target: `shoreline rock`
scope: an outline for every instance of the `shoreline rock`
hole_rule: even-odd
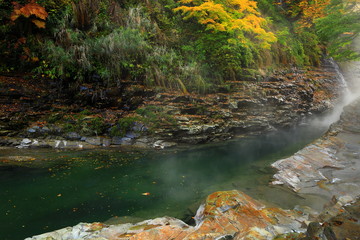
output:
[[[116,146],[132,146],[146,148],[155,148],[159,149],[171,147],[177,144],[199,144],[226,140],[243,135],[253,135],[273,131],[278,129],[291,127],[302,122],[305,118],[331,110],[339,99],[344,87],[338,76],[335,67],[327,65],[321,68],[304,71],[295,69],[280,72],[259,82],[240,81],[230,81],[226,83],[229,87],[229,92],[203,95],[199,94],[186,94],[167,92],[160,92],[155,95],[145,97],[143,103],[139,107],[151,112],[151,107],[160,108],[164,115],[173,118],[173,124],[167,124],[165,119],[158,118],[160,124],[150,131],[146,125],[134,126],[135,130],[131,130],[122,136],[95,136],[82,135],[75,131],[66,132],[63,127],[41,121],[40,123],[33,123],[22,131],[17,127],[11,130],[13,116],[8,112],[8,116],[0,117],[0,132],[8,136],[0,136],[0,146],[39,147],[85,148]],[[98,109],[100,115],[103,110],[104,116],[121,114],[121,118],[134,115],[134,111],[123,111],[118,109],[111,114],[111,109],[102,110]],[[21,144],[22,139],[31,139],[43,144]],[[98,117],[82,117],[86,120],[94,120]],[[29,121],[31,119],[18,119],[19,122]],[[61,112],[57,112],[55,118],[59,118]],[[51,141],[61,141],[58,145]],[[19,143],[18,138],[22,138]]]
[[[278,208],[268,207],[239,191],[234,190],[230,191],[216,192],[208,196],[203,207],[200,208],[195,217],[197,220],[197,226],[190,226],[180,220],[168,217],[158,218],[144,221],[134,224],[129,224],[107,225],[100,223],[81,223],[73,227],[69,227],[29,238],[25,240],[60,239],[98,239],[105,240],[110,239],[133,240],[149,240],[172,239],[185,240],[198,239],[272,239],[277,235],[292,232],[305,232],[305,224],[308,220],[309,215],[293,210],[285,210]]]
[[[315,194],[322,195],[329,199],[329,203],[324,206],[324,210],[319,214],[309,211],[302,211],[300,207],[293,210],[284,210],[280,208],[269,207],[243,193],[236,190],[220,192],[216,192],[208,196],[204,205],[200,206],[195,217],[196,226],[191,226],[177,219],[166,217],[143,221],[135,224],[128,224],[107,225],[100,223],[81,223],[73,227],[69,227],[30,238],[25,240],[58,239],[101,239],[144,240],[167,239],[230,239],[238,240],[245,239],[296,239],[300,240],[323,239],[358,239],[360,232],[359,220],[360,192],[360,179],[358,174],[360,169],[360,144],[359,140],[360,128],[360,98],[358,100],[346,107],[339,121],[331,126],[328,132],[322,137],[290,157],[276,162],[272,165],[280,171],[274,176],[273,184],[284,184],[300,194]]]
[[[288,186],[294,191],[300,194],[315,194],[324,196],[330,200],[334,196],[339,197],[343,195],[348,195],[355,199],[360,197],[360,180],[359,176],[360,168],[360,144],[359,140],[360,128],[360,98],[354,102],[345,107],[340,119],[337,123],[333,124],[326,134],[322,137],[298,152],[288,158],[277,161],[271,165],[279,171],[274,176],[274,180],[271,184],[282,184]]]

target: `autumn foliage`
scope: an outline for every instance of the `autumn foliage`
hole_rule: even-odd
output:
[[[272,42],[276,42],[276,38],[273,33],[266,30],[265,28],[268,23],[266,19],[260,16],[260,13],[257,8],[257,2],[250,0],[219,0],[215,1],[209,0],[179,0],[183,5],[174,9],[174,11],[182,11],[183,15],[185,15],[184,19],[196,18],[200,24],[206,25],[206,30],[220,31],[232,33],[235,33],[240,40],[244,42],[248,40],[255,40],[259,41],[262,48],[270,48]]]
[[[33,0],[30,1],[30,2],[24,5],[22,5],[17,2],[12,2],[14,9],[10,17],[11,21],[15,22],[18,18],[22,16],[29,19],[33,23],[39,28],[45,28],[45,20],[47,19],[48,15],[48,14],[44,7],[41,6]]]
[[[334,57],[343,59],[351,55],[348,46],[360,30],[359,13],[349,15],[349,2],[359,0],[158,0],[154,1],[140,0],[0,0],[0,19],[3,24],[0,28],[0,70],[17,69],[34,72],[45,78],[60,80],[62,89],[78,90],[84,83],[93,85],[96,90],[92,98],[103,98],[104,89],[134,82],[169,89],[179,89],[184,92],[198,92],[231,91],[225,83],[240,79],[259,80],[266,70],[280,67],[317,65],[326,51]]]
[[[302,27],[311,27],[313,24],[315,19],[317,19],[325,16],[326,15],[325,8],[329,5],[331,1],[329,0],[324,0],[308,1],[302,0],[299,4],[299,6],[302,10],[302,16],[298,24]]]
[[[315,20],[326,16],[326,7],[331,4],[331,0],[300,0],[296,1],[290,0],[286,0],[284,1],[280,1],[281,5],[286,9],[286,14],[291,17],[298,20],[297,22],[299,28],[308,28],[313,26]]]

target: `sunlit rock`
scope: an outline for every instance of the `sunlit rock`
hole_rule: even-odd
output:
[[[172,142],[167,142],[163,140],[159,140],[155,142],[154,141],[153,148],[158,149],[163,149],[173,147],[177,145],[176,143]]]
[[[303,227],[303,222],[307,220],[307,215],[298,213],[297,211],[285,210],[278,208],[269,207],[253,199],[247,195],[234,189],[233,191],[216,192],[208,196],[204,204],[199,209],[195,217],[197,224],[196,226],[190,226],[180,220],[169,217],[165,217],[147,220],[134,224],[129,223],[113,225],[107,225],[100,223],[81,223],[73,227],[69,227],[52,232],[25,239],[30,240],[52,239],[56,240],[65,239],[110,239],[145,240],[176,239],[176,240],[205,239],[235,239],[239,240],[246,239],[271,239],[280,234],[289,233],[295,231],[306,231]]]

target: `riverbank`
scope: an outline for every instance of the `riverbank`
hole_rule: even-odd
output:
[[[222,90],[215,94],[184,94],[177,92],[156,92],[138,85],[130,84],[119,93],[107,93],[107,99],[92,105],[83,99],[91,99],[91,91],[82,92],[71,101],[65,96],[56,93],[44,83],[38,83],[34,80],[27,80],[16,77],[1,77],[2,93],[0,119],[0,145],[19,148],[42,147],[77,149],[116,146],[129,146],[161,149],[182,144],[195,144],[221,141],[244,135],[252,135],[294,126],[310,116],[330,111],[340,99],[344,86],[334,65],[329,61],[324,61],[322,68],[313,68],[305,70],[289,69],[255,79],[224,82]]]
[[[208,196],[204,205],[200,206],[195,217],[196,227],[190,226],[179,220],[167,217],[154,219],[132,224],[121,224],[109,225],[101,223],[84,223],[27,239],[62,239],[66,237],[73,239],[138,239],[271,239],[313,239],[319,237],[329,239],[357,239],[360,232],[359,222],[360,218],[358,214],[360,193],[358,173],[360,171],[359,158],[360,146],[358,140],[359,132],[360,104],[360,99],[345,108],[340,120],[332,126],[328,132],[322,137],[298,152],[293,156],[276,162],[272,165],[280,171],[274,175],[274,184],[284,184],[291,187],[300,196],[305,197],[310,194],[321,195],[329,200],[322,212],[318,213],[307,207],[298,207],[293,210],[285,210],[269,206],[253,199],[241,192],[237,191],[216,192]]]

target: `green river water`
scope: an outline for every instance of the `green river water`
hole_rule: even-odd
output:
[[[111,149],[85,150],[81,151],[25,149],[0,149],[0,159],[6,160],[7,156],[30,156],[32,161],[11,163],[6,161],[0,165],[0,240],[16,240],[84,222],[102,221],[117,222],[128,222],[168,215],[189,221],[207,195],[214,191],[238,189],[245,192],[251,196],[285,208],[291,208],[298,204],[307,204],[310,198],[303,199],[285,188],[268,186],[274,172],[270,167],[271,163],[292,154],[322,134],[324,129],[311,129],[304,127],[295,130],[233,140],[222,143],[160,151],[143,151]]]

